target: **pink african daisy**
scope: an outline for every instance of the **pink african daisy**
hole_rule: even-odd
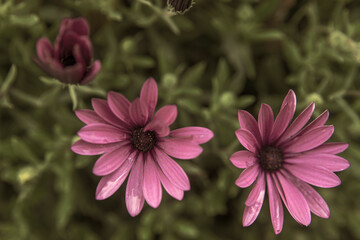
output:
[[[186,127],[170,131],[169,127],[175,120],[177,116],[177,107],[173,105],[167,105],[161,108],[153,115],[157,103],[158,91],[157,85],[154,79],[150,78],[143,85],[140,96],[131,103],[121,94],[114,92],[109,92],[107,101],[100,99],[92,99],[93,110],[77,110],[76,114],[80,120],[87,124],[78,133],[81,139],[73,144],[71,150],[82,155],[96,155],[103,154],[96,162],[93,168],[93,173],[102,177],[96,189],[96,199],[100,200],[108,198],[117,191],[129,174],[125,197],[127,209],[131,216],[136,216],[141,212],[145,200],[152,208],[157,208],[161,202],[162,194],[162,186],[175,199],[182,200],[184,192],[190,189],[189,179],[183,170],[170,156],[180,159],[191,159],[200,155],[203,149],[198,145],[207,142],[214,136],[211,130],[201,127]]]
[[[257,123],[253,116],[246,111],[240,110],[238,113],[240,129],[235,132],[239,141],[247,150],[235,152],[230,158],[231,162],[238,168],[245,168],[236,181],[236,185],[242,188],[248,187],[255,182],[254,186],[246,200],[243,218],[243,226],[249,226],[254,222],[261,210],[267,186],[272,225],[276,234],[279,234],[282,230],[284,214],[281,199],[291,215],[299,223],[308,226],[311,221],[311,212],[322,218],[329,218],[330,214],[329,208],[323,198],[309,184],[319,187],[328,188],[340,185],[341,181],[334,172],[341,171],[349,167],[349,162],[345,159],[336,155],[348,147],[347,143],[325,143],[332,135],[334,130],[333,126],[324,125],[328,118],[329,114],[327,110],[305,127],[311,117],[316,104],[312,103],[290,124],[295,112],[296,104],[296,97],[294,92],[290,90],[283,102],[279,113],[275,120],[270,106],[266,104],[261,105]]]
[[[57,37],[53,47],[47,38],[40,38],[37,42],[36,49],[38,57],[33,60],[46,72],[53,77],[64,83],[75,84],[85,84],[94,79],[101,69],[101,64],[99,60],[97,60],[92,63],[93,53],[92,44],[89,38],[89,25],[85,18],[73,18],[75,19],[66,18],[61,23]]]

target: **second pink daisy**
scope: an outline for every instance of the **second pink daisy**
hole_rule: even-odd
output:
[[[329,115],[327,110],[305,127],[311,117],[316,104],[312,103],[290,124],[295,112],[296,104],[296,97],[294,92],[290,90],[283,102],[279,113],[275,120],[270,106],[262,103],[257,122],[248,112],[241,110],[238,113],[240,129],[235,132],[239,141],[248,150],[238,151],[230,157],[231,162],[238,168],[245,168],[236,181],[236,185],[242,188],[248,187],[255,182],[254,186],[245,203],[245,209],[243,217],[243,226],[249,226],[254,222],[262,207],[266,191],[268,195],[272,223],[275,233],[278,234],[282,231],[284,215],[282,201],[296,222],[308,226],[311,221],[310,211],[321,218],[327,218],[331,215],[328,206],[320,194],[309,185],[325,188],[337,187],[341,182],[337,175],[333,173],[344,170],[350,166],[349,162],[345,159],[335,155],[342,152],[349,146],[345,143],[324,143],[333,135],[334,127],[325,125]]]

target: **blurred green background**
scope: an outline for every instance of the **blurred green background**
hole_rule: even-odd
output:
[[[0,239],[40,239],[112,239],[205,239],[209,240],[246,239],[360,239],[360,39],[360,1],[354,0],[196,0],[196,5],[183,15],[176,15],[168,11],[166,0],[28,0],[0,0]],[[157,210],[146,205],[139,216],[131,218],[125,209],[124,185],[110,199],[95,201],[95,189],[100,178],[92,174],[92,167],[98,156],[79,156],[70,151],[70,146],[76,137],[76,133],[83,125],[74,115],[72,101],[67,87],[50,78],[33,62],[36,42],[40,37],[47,37],[54,42],[62,18],[84,16],[90,23],[95,59],[102,60],[103,68],[98,77],[87,86],[76,87],[79,109],[91,107],[91,97],[104,98],[109,90],[118,91],[132,100],[139,94],[142,83],[151,75],[159,84],[159,105],[177,104],[179,112],[177,120],[171,129],[192,125],[208,127],[214,131],[216,137],[204,146],[204,153],[195,160],[179,161],[190,177],[191,189],[180,203],[163,192],[163,201]],[[335,124],[335,133],[330,141],[347,141],[351,146],[341,155],[349,160],[351,168],[339,174],[343,184],[334,189],[318,189],[329,205],[332,216],[327,220],[314,216],[309,227],[299,226],[286,211],[283,232],[276,238],[272,228],[267,198],[258,218],[252,226],[243,229],[241,222],[245,201],[250,189],[240,189],[233,184],[242,170],[233,167],[228,159],[233,152],[242,149],[233,132],[238,128],[237,109],[244,109],[256,116],[262,102],[270,104],[276,114],[283,98],[290,88],[296,92],[298,100],[297,115],[313,100],[316,104],[315,117],[328,108],[330,112],[329,124]]]

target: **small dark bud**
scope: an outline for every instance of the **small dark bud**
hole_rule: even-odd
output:
[[[192,6],[194,2],[193,0],[168,0],[168,5],[171,10],[177,13],[184,13],[189,10]]]

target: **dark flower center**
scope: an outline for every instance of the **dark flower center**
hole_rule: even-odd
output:
[[[76,61],[73,55],[68,55],[70,56],[67,56],[63,58],[62,57],[60,61],[64,68],[65,67],[71,66],[76,64]]]
[[[261,166],[264,170],[269,171],[274,171],[280,168],[281,168],[283,161],[283,155],[282,151],[278,148],[273,146],[266,146],[261,149],[258,153],[258,159]]]
[[[131,138],[131,142],[134,147],[141,151],[146,152],[152,150],[155,145],[157,142],[157,138],[155,132],[151,131],[147,131],[145,132],[144,133],[143,128],[138,128],[133,131]]]

